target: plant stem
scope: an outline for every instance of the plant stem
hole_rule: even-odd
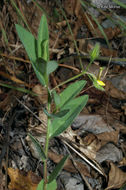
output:
[[[51,122],[50,118],[48,116],[47,118],[47,132],[46,137],[45,150],[46,160],[44,162],[44,183],[43,190],[46,190],[46,186],[48,182],[47,176],[48,178],[47,173],[47,163],[48,155],[49,141],[49,130]],[[48,102],[48,113],[50,110],[50,102]]]
[[[72,77],[69,79],[61,83],[55,87],[50,91],[52,91],[57,88],[73,80],[74,80],[83,75],[87,72],[85,71],[84,71],[79,74],[73,77]]]

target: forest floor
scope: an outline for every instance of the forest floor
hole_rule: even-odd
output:
[[[50,76],[50,88],[54,88],[61,83],[78,74],[81,73],[82,69],[87,67],[90,61],[90,52],[97,42],[100,44],[100,56],[92,64],[88,71],[98,77],[101,68],[105,68],[101,74],[100,79],[105,83],[104,90],[96,89],[87,75],[83,75],[75,80],[56,88],[57,93],[62,92],[69,84],[81,79],[88,81],[79,95],[87,94],[89,98],[87,105],[69,128],[63,140],[58,137],[53,139],[50,144],[48,164],[48,172],[51,173],[56,164],[60,161],[64,154],[71,154],[57,180],[57,189],[62,190],[75,190],[88,189],[92,190],[125,189],[126,179],[126,9],[116,5],[107,6],[105,10],[102,6],[93,8],[87,1],[69,0],[65,0],[60,4],[55,1],[23,1],[13,0],[9,1],[0,1],[0,26],[1,30],[0,37],[1,38],[0,45],[0,133],[0,190],[36,190],[38,183],[43,177],[43,164],[39,159],[37,154],[28,136],[28,132],[32,133],[40,143],[43,143],[45,137],[42,132],[42,125],[40,121],[45,119],[43,112],[42,106],[47,103],[47,94],[44,88],[40,84],[33,70],[28,57],[23,46],[20,41],[16,31],[15,24],[18,23],[30,31],[36,38],[41,17],[44,12],[47,16],[49,31],[49,43],[50,59],[56,60],[59,65],[58,69]],[[41,95],[38,97],[19,91],[18,88],[25,88]]]

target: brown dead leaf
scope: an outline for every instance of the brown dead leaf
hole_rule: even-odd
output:
[[[80,1],[76,0],[75,3],[75,8],[74,12],[76,16],[76,17],[80,17],[80,13],[81,5]]]
[[[14,96],[17,96],[15,97],[20,98],[22,95],[22,93],[18,91],[10,90],[8,94],[4,94],[4,98],[3,101],[0,102],[0,109],[5,110],[3,111],[7,111],[10,107],[10,104],[13,104],[11,103],[15,104],[18,102],[16,101],[15,100]]]
[[[118,188],[120,188],[123,184],[124,186],[124,184],[126,181],[126,173],[124,172],[115,165],[112,163],[110,163],[111,168],[109,174],[109,180],[107,188],[105,190],[113,189]]]
[[[95,37],[104,38],[103,34],[102,34],[97,25],[90,15],[86,13],[83,14],[84,23],[85,23],[87,27],[90,31],[94,38]],[[115,27],[114,29],[110,27],[111,28],[104,29],[104,32],[109,40],[118,35],[121,31],[118,27]]]
[[[79,0],[66,0],[63,2],[64,6],[64,7],[68,15],[72,15],[73,16],[75,12],[78,16],[78,12],[80,7],[80,3],[76,2]]]
[[[46,88],[39,84],[35,85],[32,89],[32,91],[38,94],[38,95],[39,96],[35,97],[37,101],[41,104],[42,104],[42,105],[47,103],[48,93]]]
[[[77,150],[78,149],[81,153],[85,155],[89,158],[91,159],[95,159],[96,157],[96,153],[95,149],[97,142],[98,141],[91,142],[93,143],[89,145],[91,146],[85,146],[82,138],[74,132],[71,128],[67,128],[67,129],[63,134],[62,132],[61,137],[65,138],[66,142],[68,138],[68,140],[72,145],[72,147],[73,145],[75,149],[75,146]]]
[[[78,161],[75,161],[76,165],[77,165],[78,169],[82,174],[83,172],[84,177],[85,176],[91,177],[91,176],[87,167],[87,166],[82,163]],[[70,159],[66,159],[68,160],[66,161],[63,169],[69,172],[73,173],[77,173],[78,172],[74,166],[71,160]],[[50,159],[54,161],[55,163],[59,163],[63,157],[63,155],[59,155],[53,152],[49,151],[48,155]]]
[[[119,163],[120,166],[122,166],[126,165],[126,157],[123,157],[123,158]]]
[[[121,107],[124,111],[124,115],[126,115],[126,103],[123,103],[125,104]]]
[[[121,99],[123,99],[121,100],[126,99],[126,93],[120,90],[119,90],[115,87],[114,87],[110,81],[106,81],[106,86],[105,87],[106,93],[110,93],[108,94],[114,98]]]
[[[69,143],[73,143],[73,146],[77,149],[83,154],[87,156],[91,160],[96,158],[96,154],[99,149],[101,148],[102,144],[95,134],[100,134],[99,133],[114,131],[113,130],[111,126],[108,127],[107,123],[104,121],[100,115],[79,115],[74,121],[72,125],[72,128],[68,128],[61,136],[67,141],[67,139],[71,142]],[[85,140],[80,137],[79,134],[80,134],[82,129],[88,131],[90,131],[90,133],[86,138]],[[78,132],[71,129],[73,129],[77,129],[80,125]],[[90,134],[93,133],[95,133],[94,134]]]
[[[88,149],[93,152],[95,153],[96,152],[101,148],[101,141],[99,141],[96,135],[89,133],[83,140],[84,145],[88,148],[86,149]]]
[[[102,146],[108,143],[108,142],[112,142],[116,144],[118,143],[119,134],[119,130],[115,130],[117,131],[106,132],[95,135],[97,136],[98,140],[100,140],[101,144],[101,146]]]
[[[104,32],[109,40],[110,40],[117,36],[121,31],[119,28],[120,27],[115,27],[114,29],[111,27],[109,28],[104,29]],[[97,37],[102,38],[104,38],[103,34],[101,32],[98,27],[95,29],[95,33],[96,32],[95,34],[94,32],[93,35],[95,38],[96,36],[96,34],[97,33],[97,35]]]
[[[10,190],[36,190],[38,183],[40,182],[41,178],[37,176],[37,175],[32,172],[31,171],[27,173],[19,170],[18,169],[8,168],[8,174],[11,180],[11,182],[10,182],[8,187],[9,189]]]
[[[97,114],[101,114],[104,119],[108,125],[108,128],[110,128],[110,126],[114,127],[115,129],[115,120],[118,120],[119,122],[121,115],[124,113],[120,112],[122,111],[114,107],[113,106],[109,101],[108,104],[106,100],[106,103],[104,100],[103,105],[100,106],[95,109],[97,110],[95,110]]]
[[[103,56],[110,57],[110,56],[114,57],[118,57],[118,51],[115,50],[102,47],[100,49],[102,57]]]
[[[126,125],[122,123],[120,123],[116,121],[114,124],[114,126],[116,130],[121,130],[119,131],[123,134],[126,134]]]
[[[118,57],[118,51],[111,49],[106,48],[102,46],[102,45],[101,43],[100,49],[101,55],[104,56],[109,57],[107,56]],[[87,43],[87,50],[89,53],[94,46],[92,43],[93,42],[89,40]]]

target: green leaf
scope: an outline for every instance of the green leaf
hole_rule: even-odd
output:
[[[45,61],[49,61],[49,40],[45,40],[41,42],[42,55],[41,56]]]
[[[44,75],[45,75],[46,71],[47,63],[44,59],[40,58],[38,58],[36,62],[36,67],[41,74]]]
[[[40,73],[42,75],[43,79],[40,79],[44,81],[44,83],[47,83],[45,82],[48,78],[48,75],[55,70],[58,66],[57,62],[53,61],[46,62],[43,58],[38,58],[36,62],[37,75]]]
[[[32,63],[35,63],[37,58],[36,51],[36,46],[37,42],[33,35],[21,26],[17,24],[16,25],[16,29],[19,37],[24,46],[27,53]]]
[[[46,158],[46,156],[42,148],[42,147],[38,141],[30,134],[28,134],[30,137],[32,141],[33,142],[36,149],[39,154],[40,157],[43,162]]]
[[[62,107],[66,104],[77,95],[78,95],[81,90],[82,90],[86,83],[86,81],[84,80],[80,80],[82,81],[78,81],[74,83],[73,83],[66,88],[60,95],[60,104],[58,106],[60,109]]]
[[[49,36],[48,27],[47,20],[45,15],[44,14],[41,18],[41,19],[38,31],[38,39],[37,43],[38,47],[38,57],[42,57],[42,42],[47,41],[45,40],[49,40]]]
[[[55,117],[60,118],[65,116],[69,111],[69,109],[65,109],[61,111],[60,111],[53,115],[55,115]]]
[[[63,110],[55,114],[52,114],[48,113],[48,112],[44,107],[43,111],[48,117],[53,118],[60,118],[66,115],[69,111],[69,109],[65,110]]]
[[[57,185],[56,180],[51,181],[53,182],[47,184],[46,186],[46,190],[56,190],[57,189]],[[44,184],[44,180],[41,180],[37,187],[37,190],[43,190]]]
[[[113,2],[114,2],[118,5],[125,9],[126,9],[126,2],[125,4],[117,0],[113,0]]]
[[[58,66],[58,63],[57,62],[52,60],[52,61],[47,62],[47,75],[48,75],[56,70]]]
[[[49,134],[51,138],[59,135],[64,131],[70,126],[77,115],[79,114],[86,104],[88,100],[88,95],[84,95],[86,96],[83,96],[73,99],[66,104],[62,107],[61,111],[67,109],[65,110],[69,109],[69,112],[63,117],[59,119],[57,119],[57,118],[52,121],[52,126],[51,124]]]
[[[36,63],[37,57],[36,52],[37,50],[36,49],[37,41],[31,33],[26,30],[21,26],[17,24],[16,25],[16,29],[19,37],[24,46],[26,51],[28,55],[32,65],[37,77],[39,80],[41,84],[45,86],[45,80],[44,78],[38,69],[37,70]]]
[[[90,58],[92,63],[95,59],[99,58],[98,57],[100,52],[100,47],[99,43],[96,43],[95,47],[93,49],[90,53]]]
[[[34,70],[38,79],[43,86],[47,85],[46,84],[45,78],[44,77],[41,72],[40,72],[36,66],[37,65],[32,64]]]
[[[55,179],[56,179],[58,175],[62,169],[65,163],[68,158],[68,155],[67,155],[62,158],[62,159],[57,165],[49,177],[48,183],[50,183]]]
[[[51,93],[53,93],[54,100],[56,107],[57,110],[59,103],[60,105],[61,100],[60,96],[57,94],[55,90]]]

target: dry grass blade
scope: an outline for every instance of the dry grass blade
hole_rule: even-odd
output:
[[[93,168],[97,171],[102,175],[105,176],[105,175],[101,167],[100,166],[98,167],[92,162],[88,159],[87,158],[87,157],[78,152],[78,151],[69,144],[64,140],[62,141],[71,149],[80,157]]]
[[[0,71],[0,75],[6,78],[11,80],[16,83],[23,85],[27,87],[29,87],[29,84],[28,84],[23,81],[19,79],[14,76],[12,76],[2,71]]]
[[[78,48],[77,43],[74,37],[74,34],[73,33],[70,25],[65,13],[59,1],[60,0],[56,0],[57,3],[60,9],[63,16],[64,17],[66,22],[71,35],[73,40],[76,51],[78,56],[80,55],[79,49]],[[79,59],[80,65],[82,70],[84,70],[81,58],[80,56]],[[79,4],[78,6],[80,6]],[[80,2],[79,3],[80,5]]]
[[[7,57],[9,59],[20,61],[26,63],[30,63],[30,61],[28,60],[23,59],[19,57],[12,56],[2,53],[0,55],[3,57]],[[64,64],[60,64],[59,62],[59,66],[62,67],[64,67],[69,69],[74,70],[78,72],[80,72],[79,69],[75,68],[75,67]]]
[[[19,15],[27,27],[29,31],[31,31],[30,27],[29,27],[27,22],[24,16],[20,10],[17,6],[14,0],[11,0],[11,3],[12,5],[15,9],[17,13],[17,15]]]

